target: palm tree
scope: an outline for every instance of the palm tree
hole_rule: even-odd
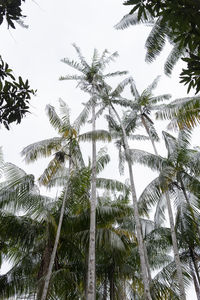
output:
[[[151,297],[149,285],[149,281],[147,273],[147,257],[145,254],[145,247],[143,241],[140,221],[139,216],[135,186],[133,177],[132,164],[129,151],[130,149],[128,143],[128,137],[131,132],[135,126],[134,122],[128,124],[126,128],[124,123],[120,116],[116,110],[113,104],[120,104],[125,103],[120,95],[120,94],[128,83],[132,80],[129,78],[119,84],[114,91],[111,92],[109,89],[105,89],[101,95],[102,99],[102,107],[98,113],[102,113],[105,108],[109,108],[109,112],[115,116],[117,120],[119,125],[117,125],[112,118],[113,125],[115,123],[114,127],[115,127],[115,132],[117,131],[119,132],[117,136],[121,134],[120,138],[122,139],[121,144],[123,148],[125,153],[125,157],[127,161],[129,171],[130,185],[131,191],[134,210],[134,215],[136,222],[136,229],[138,241],[140,257],[142,275],[144,287],[144,294],[147,299],[151,299]],[[108,119],[111,120],[111,116],[108,116]],[[111,123],[109,123],[109,127],[111,128]],[[128,134],[127,132],[128,129]]]
[[[192,168],[194,159],[198,163],[199,159],[199,155],[197,151],[187,149],[189,144],[190,136],[190,132],[187,130],[181,130],[177,140],[173,137],[167,133],[163,133],[166,145],[168,152],[168,158],[163,158],[160,156],[153,155],[144,151],[140,150],[133,150],[133,160],[134,160],[149,166],[149,167],[160,172],[159,176],[149,188],[152,194],[152,188],[155,190],[152,200],[157,193],[156,197],[160,196],[158,191],[160,187],[163,192],[165,192],[168,210],[174,251],[177,270],[177,272],[180,265],[180,260],[176,261],[177,257],[179,256],[174,224],[173,217],[170,200],[169,191],[175,189],[180,188],[187,204],[192,217],[195,231],[199,236],[199,231],[196,218],[192,207],[187,196],[186,191],[187,190],[198,195],[197,191],[199,187],[199,181],[193,176],[198,174],[198,168]],[[181,285],[180,287],[180,294],[181,292]],[[179,286],[180,284],[180,278],[179,280]]]
[[[60,137],[47,140],[32,144],[23,149],[22,154],[25,158],[25,162],[29,162],[37,160],[41,156],[51,156],[53,151],[57,151],[54,157],[51,161],[41,177],[39,179],[41,183],[47,185],[52,178],[59,170],[67,157],[69,161],[68,173],[68,177],[66,182],[65,189],[60,215],[54,246],[52,251],[47,274],[45,280],[41,300],[45,300],[47,295],[48,289],[49,284],[56,255],[56,253],[59,241],[64,214],[70,178],[70,172],[77,166],[77,162],[79,165],[83,165],[83,161],[77,141],[77,137],[78,131],[82,122],[82,113],[74,123],[74,126],[70,124],[69,114],[69,110],[65,103],[60,99],[60,103],[61,119],[57,114],[52,106],[48,105],[46,108],[49,118],[50,122],[58,132],[60,135]]]
[[[78,82],[78,86],[83,90],[89,93],[91,97],[89,101],[86,105],[92,107],[92,131],[94,132],[96,129],[96,120],[95,111],[96,105],[100,98],[96,95],[107,86],[103,80],[107,78],[119,75],[123,75],[127,73],[126,71],[103,74],[103,72],[107,64],[112,61],[119,55],[115,52],[109,56],[107,49],[103,52],[100,58],[98,53],[95,48],[91,64],[87,63],[80,50],[74,43],[73,45],[78,55],[80,63],[76,62],[67,58],[60,60],[65,63],[69,66],[77,70],[81,75],[69,75],[60,77],[60,80],[74,80]],[[90,242],[88,262],[88,281],[87,300],[95,300],[95,229],[96,219],[95,215],[96,209],[96,143],[94,138],[92,144],[92,170],[91,193],[91,198],[90,205],[91,203],[90,232]]]

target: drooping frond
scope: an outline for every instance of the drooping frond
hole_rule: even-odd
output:
[[[25,162],[28,163],[32,162],[40,158],[44,157],[48,157],[52,155],[55,151],[59,151],[61,149],[62,143],[62,138],[58,137],[54,137],[54,138],[44,140],[40,142],[34,143],[26,147],[22,150],[21,154],[24,158]]]
[[[162,94],[164,95],[154,96],[149,99],[149,103],[151,104],[155,104],[162,101],[168,100],[172,97],[171,96],[170,94]],[[158,107],[160,106],[152,106],[151,108],[152,110],[156,110],[161,109],[159,108],[163,106]]]
[[[96,158],[96,170],[97,174],[101,172],[110,161],[110,157],[107,153],[107,149],[104,147],[105,148],[101,148],[98,152]]]
[[[175,65],[178,61],[183,55],[185,51],[182,49],[180,49],[180,46],[176,44],[175,44],[167,58],[167,59],[164,65],[164,71],[166,75],[171,75],[173,69]]]
[[[156,113],[156,119],[167,120],[165,119],[171,120],[171,121],[168,127],[171,129],[183,128],[185,126],[189,128],[194,128],[200,121],[200,100],[199,96],[195,96],[197,97],[189,97],[177,99],[170,103],[170,104],[166,105],[164,109],[157,112]]]
[[[154,216],[154,221],[156,226],[159,227],[163,225],[163,224],[166,220],[165,216],[166,200],[165,194],[161,195],[160,196],[157,203],[156,208],[156,210]]]
[[[49,181],[54,177],[60,168],[62,164],[62,162],[55,157],[55,158],[52,159],[45,170],[44,170],[43,174],[39,177],[39,180],[38,178],[40,184],[44,185],[48,185]]]
[[[125,184],[119,181],[105,178],[97,178],[97,187],[100,188],[112,191],[117,191],[122,192],[129,193],[129,187]]]
[[[130,83],[130,89],[132,94],[135,98],[137,101],[139,99],[140,95],[138,91],[135,83],[133,79],[133,77]]]
[[[128,138],[131,140],[144,141],[150,140],[149,139],[149,137],[144,135],[134,134],[130,134],[129,136],[128,134]]]
[[[151,207],[152,207],[156,204],[157,204],[161,196],[160,183],[159,178],[156,178],[148,184],[143,191],[138,200],[138,205],[146,208],[146,211],[149,211]]]
[[[164,159],[160,156],[155,155],[142,150],[135,149],[131,149],[130,152],[131,158],[133,162],[141,163],[142,164],[146,166],[147,166],[153,170],[158,171],[163,169],[163,165],[165,161],[165,159]]]
[[[97,140],[102,141],[106,141],[110,142],[111,140],[111,136],[109,132],[105,130],[94,130],[96,131],[92,131],[79,135],[79,141],[90,141],[92,140],[99,141]]]
[[[177,155],[177,154],[176,150],[178,146],[178,144],[176,138],[167,132],[163,131],[162,134],[164,138],[166,148],[167,148],[168,153],[168,157],[172,158],[173,153],[176,157]]]
[[[125,29],[130,26],[133,25],[141,24],[142,23],[153,24],[154,21],[150,14],[149,15],[147,11],[147,19],[146,19],[142,17],[139,21],[138,19],[138,15],[133,13],[132,14],[128,14],[123,17],[119,23],[114,26],[116,30],[121,30]]]
[[[166,40],[166,35],[165,31],[167,30],[165,22],[163,22],[162,18],[159,18],[154,25],[146,41],[145,46],[147,50],[146,58],[144,59],[148,62],[151,62],[155,59],[157,55],[159,55],[163,48],[165,44]]]

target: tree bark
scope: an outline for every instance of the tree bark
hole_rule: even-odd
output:
[[[131,191],[133,204],[134,212],[134,216],[136,224],[136,231],[137,235],[139,252],[140,258],[141,271],[144,288],[144,291],[145,299],[152,300],[151,296],[150,291],[149,281],[147,271],[147,266],[146,261],[147,257],[145,257],[144,242],[143,243],[142,230],[139,215],[137,200],[135,185],[133,177],[132,164],[130,158],[129,148],[126,134],[125,129],[121,121],[121,119],[114,107],[112,105],[112,108],[119,122],[122,129],[123,134],[124,146],[125,154],[128,165],[130,181]]]
[[[45,281],[42,294],[41,300],[46,300],[47,296],[48,290],[49,285],[55,259],[58,245],[60,237],[61,229],[64,215],[68,189],[69,177],[67,183],[67,184],[64,195],[61,209],[60,213],[59,222],[56,234],[56,236],[53,249],[50,260],[47,274],[45,278]],[[70,152],[69,165],[69,175],[70,177],[71,165],[71,154]]]
[[[96,298],[96,294],[95,273],[95,250],[96,228],[96,142],[94,139],[92,142],[92,173],[91,190],[90,211],[90,231],[89,248],[88,269],[88,276],[87,295],[87,300],[95,300]],[[93,132],[96,128],[95,111],[95,104],[94,102],[92,109],[92,128]]]

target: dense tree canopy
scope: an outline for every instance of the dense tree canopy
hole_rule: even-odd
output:
[[[187,68],[182,70],[181,77],[181,82],[188,85],[188,93],[192,87],[195,89],[197,94],[200,90],[200,17],[199,19],[200,11],[200,2],[195,0],[180,0],[176,1],[170,0],[165,1],[147,0],[129,0],[124,2],[124,5],[129,5],[134,6],[129,13],[129,15],[136,14],[138,21],[148,22],[153,21],[155,25],[147,40],[146,46],[147,50],[147,60],[152,61],[161,51],[167,39],[172,43],[174,50],[170,58],[170,64],[169,68],[170,70],[180,56],[187,64]],[[131,19],[126,18],[126,25],[135,24],[135,22]],[[166,74],[171,72],[165,68]]]

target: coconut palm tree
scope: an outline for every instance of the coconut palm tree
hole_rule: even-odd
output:
[[[47,295],[48,289],[49,284],[56,255],[64,214],[66,202],[71,171],[79,164],[79,166],[83,165],[83,161],[81,153],[78,145],[77,138],[77,134],[79,129],[82,122],[83,112],[75,121],[73,125],[70,124],[69,113],[69,109],[66,105],[65,102],[60,99],[60,105],[61,119],[57,114],[53,106],[48,105],[46,108],[50,123],[52,124],[54,128],[58,130],[60,137],[47,140],[32,144],[23,149],[22,154],[25,158],[25,162],[29,162],[37,160],[40,156],[44,156],[43,157],[52,155],[53,151],[58,151],[53,154],[55,155],[44,172],[40,177],[39,181],[47,186],[52,177],[63,167],[62,165],[65,161],[67,157],[69,161],[68,176],[65,187],[65,192],[61,209],[59,222],[57,230],[56,238],[54,244],[53,250],[51,254],[51,258],[46,276],[42,295],[40,300],[45,300]]]
[[[174,224],[172,210],[171,208],[169,192],[174,189],[180,188],[181,189],[193,220],[193,225],[197,235],[199,235],[199,229],[192,205],[191,204],[187,195],[186,190],[187,190],[198,195],[199,182],[195,177],[195,171],[196,167],[192,169],[193,162],[192,157],[196,160],[198,165],[199,155],[197,151],[187,149],[189,145],[190,135],[189,130],[182,130],[179,134],[178,139],[176,139],[167,133],[165,132],[163,133],[166,145],[168,152],[168,158],[166,159],[160,156],[153,155],[141,150],[133,150],[133,160],[134,160],[149,166],[149,167],[160,172],[158,179],[155,180],[149,188],[150,192],[154,189],[153,198],[155,202],[155,196],[157,192],[157,197],[159,197],[159,188],[165,192],[167,204],[169,215],[170,224],[175,257],[175,262],[179,254],[178,250]],[[177,272],[180,265],[180,262],[176,261]],[[151,190],[152,186],[154,188]],[[197,208],[199,206],[196,204]]]
[[[109,56],[107,50],[104,51],[100,57],[96,49],[95,48],[91,64],[87,63],[80,50],[75,44],[73,44],[78,56],[80,62],[76,62],[67,58],[62,59],[61,61],[78,71],[80,75],[69,75],[60,77],[60,80],[74,80],[78,82],[78,86],[83,90],[89,93],[91,98],[88,103],[92,109],[92,131],[94,132],[96,129],[96,121],[95,110],[97,103],[100,99],[97,95],[106,86],[104,79],[115,76],[122,75],[126,74],[126,71],[103,74],[105,67],[119,55],[115,52]],[[88,264],[88,283],[87,300],[95,300],[95,230],[96,194],[96,143],[93,138],[92,145],[92,166],[93,174],[92,172],[91,191],[91,216],[90,220],[91,224],[90,233],[90,242]]]

